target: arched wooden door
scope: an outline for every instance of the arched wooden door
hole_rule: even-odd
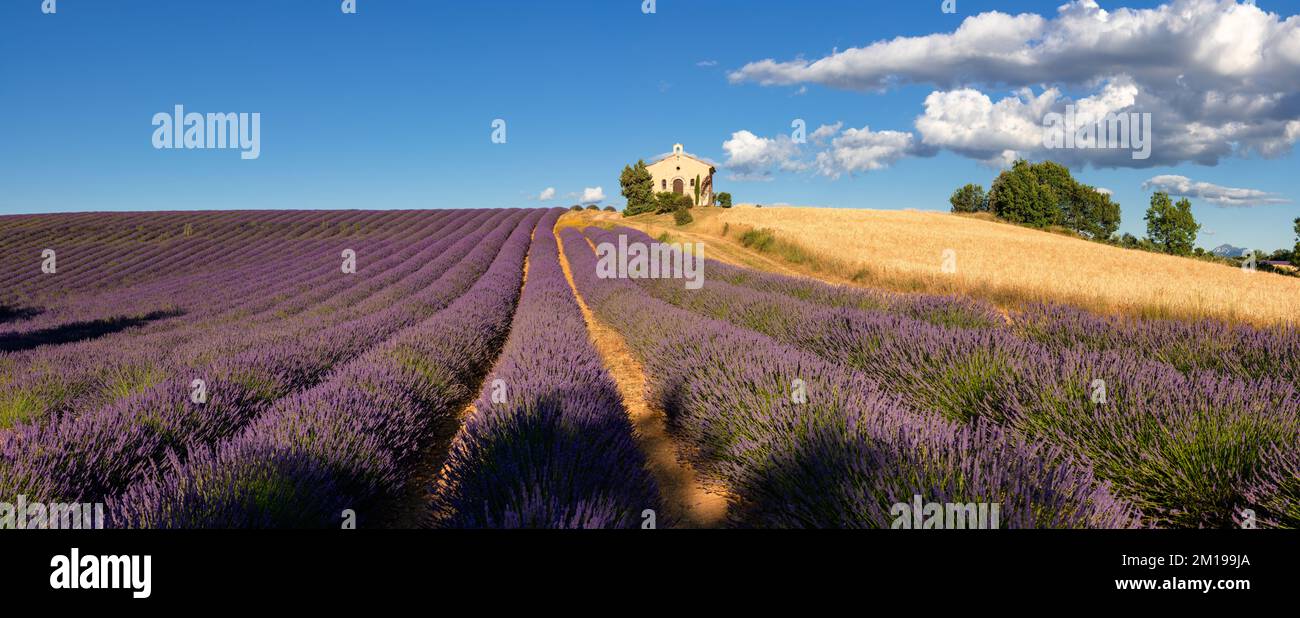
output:
[[[684,194],[684,183],[682,179],[675,179],[673,182],[673,192],[679,195]]]

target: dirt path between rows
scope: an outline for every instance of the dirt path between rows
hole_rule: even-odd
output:
[[[561,266],[587,324],[590,336],[608,371],[615,381],[634,428],[636,441],[646,458],[649,469],[659,488],[667,516],[681,528],[714,528],[723,526],[727,513],[727,500],[724,492],[719,489],[705,487],[693,467],[679,456],[677,446],[667,431],[666,415],[662,411],[652,407],[646,398],[646,378],[641,364],[632,354],[622,336],[595,316],[575,286],[570,266],[557,230]]]
[[[394,528],[437,527],[453,514],[448,510],[444,500],[451,488],[448,478],[447,463],[465,424],[476,412],[476,402],[485,382],[496,373],[510,335],[513,331],[513,315],[511,329],[503,340],[501,349],[488,370],[477,383],[468,400],[454,418],[448,418],[441,422],[434,443],[420,469],[422,473],[416,478],[413,484],[419,492],[420,510],[408,513]],[[525,254],[520,286],[520,302],[528,279],[531,255]],[[530,236],[529,253],[537,231],[535,226]]]

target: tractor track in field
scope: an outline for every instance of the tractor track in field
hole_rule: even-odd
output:
[[[690,463],[680,456],[678,443],[668,433],[666,413],[652,405],[645,396],[646,378],[642,365],[634,356],[621,335],[596,317],[575,286],[570,267],[556,228],[562,270],[588,326],[589,335],[607,370],[615,382],[633,426],[636,441],[646,458],[649,469],[659,489],[666,514],[676,527],[691,528],[715,528],[723,526],[727,517],[728,499],[725,489],[705,484]]]
[[[419,494],[421,509],[402,522],[400,527],[438,527],[452,515],[443,498],[449,494],[450,488],[446,466],[464,425],[476,412],[476,402],[485,382],[497,372],[502,359],[500,351],[491,366],[483,375],[467,401],[454,418],[447,419],[421,468],[424,473],[412,484],[423,493]],[[531,257],[525,254],[519,292],[521,298],[528,281]],[[502,351],[513,330],[513,316],[512,327],[502,341]],[[529,253],[537,230],[535,226],[530,236]]]

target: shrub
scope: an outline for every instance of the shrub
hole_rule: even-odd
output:
[[[576,205],[572,205],[569,209],[571,211],[581,211],[582,209],[581,205],[580,205],[574,204]]]
[[[758,251],[766,251],[771,248],[775,241],[775,236],[772,230],[764,228],[765,229],[752,229],[743,233],[740,238],[742,245],[748,248],[752,248]]]
[[[730,193],[726,192],[722,192],[715,195],[715,200],[718,206],[725,208],[732,208],[732,197]]]
[[[679,209],[688,209],[692,207],[692,202],[690,196],[684,195],[680,195],[670,192],[661,192],[656,194],[655,199],[655,214],[665,214],[672,213]]]
[[[600,209],[600,207],[596,204],[588,204],[586,207],[587,210],[590,210],[595,211]]]
[[[616,209],[612,206],[606,206],[603,210],[606,212],[616,212]]]
[[[685,225],[693,222],[693,218],[688,209],[678,207],[673,213],[675,223],[679,226]]]
[[[671,193],[660,192],[654,194],[651,211],[655,214],[663,214],[671,212],[675,207]]]

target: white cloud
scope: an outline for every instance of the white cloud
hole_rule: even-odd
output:
[[[580,201],[585,204],[595,203],[599,203],[605,200],[606,198],[602,187],[595,187],[593,188],[584,188]]]
[[[542,191],[539,195],[537,199],[540,201],[546,201],[554,199],[556,195],[556,189],[553,187],[548,187]]]
[[[1178,175],[1160,175],[1145,181],[1142,186],[1144,190],[1161,191],[1177,197],[1185,197],[1201,199],[1222,207],[1245,207],[1263,205],[1290,203],[1280,195],[1252,189],[1226,187],[1206,182],[1196,182],[1187,177]]]
[[[1105,132],[1107,115],[1135,109],[1133,102],[1139,94],[1129,78],[1121,76],[1103,83],[1095,95],[1075,100],[1065,96],[1055,87],[1036,93],[1029,87],[996,101],[984,93],[972,88],[932,92],[925,100],[923,114],[916,119],[915,125],[923,144],[931,148],[948,150],[996,167],[1008,166],[1017,159],[1052,159],[1071,166],[1091,165],[1102,167],[1140,166],[1151,167],[1169,160],[1177,161],[1200,156],[1201,152],[1181,147],[1174,137],[1159,142],[1154,126],[1150,151],[1156,155],[1146,159],[1135,159],[1136,144],[1133,149],[1096,149],[1048,148],[1044,146],[1044,119],[1049,113],[1064,114],[1073,108],[1073,118],[1080,126],[1089,124],[1097,126],[1099,132]]]
[[[1300,16],[1283,17],[1263,10],[1248,0],[1172,0],[1155,8],[1103,10],[1095,0],[1073,0],[1049,17],[988,12],[966,18],[955,31],[878,41],[811,60],[755,61],[728,75],[733,82],[803,86],[808,84],[878,92],[909,84],[931,84],[940,89],[926,99],[926,112],[916,123],[924,143],[990,162],[1036,153],[1043,114],[1075,103],[1081,116],[1100,115],[1108,111],[1153,112],[1156,139],[1150,159],[1136,160],[1114,150],[1078,150],[1068,154],[1075,162],[1106,166],[1146,167],[1191,162],[1213,165],[1224,157],[1254,155],[1273,157],[1288,154],[1300,138]],[[1017,95],[995,101],[979,89],[1010,87]],[[1062,93],[1077,91],[1084,95],[1074,101]],[[961,127],[962,118],[976,123]]]
[[[829,177],[836,178],[845,173],[867,172],[885,168],[907,156],[921,154],[916,148],[915,137],[911,132],[887,131],[874,132],[865,126],[861,129],[849,128],[833,140],[829,149],[818,154],[816,160],[819,173]]]
[[[873,131],[868,127],[843,129],[843,121],[830,125],[821,125],[810,135],[812,144],[820,148],[813,155],[805,156],[801,147],[790,136],[782,135],[772,138],[761,137],[747,130],[736,131],[722,146],[729,156],[725,167],[733,171],[733,180],[770,180],[775,171],[799,172],[812,171],[831,178],[883,169],[908,156],[933,156],[938,150],[917,142],[914,133],[897,131]]]
[[[799,60],[780,62],[768,59],[748,64],[728,76],[734,82],[752,81],[765,85],[793,85],[803,83],[814,83],[837,88],[883,90],[899,79],[916,82],[957,84],[952,74],[972,71],[1015,73],[1033,60],[1025,56],[1026,42],[1042,35],[1045,21],[1042,17],[1030,14],[1013,17],[996,12],[969,17],[955,33],[930,35],[921,37],[902,37],[836,52],[816,61]]]
[[[1230,0],[1175,0],[1151,9],[1102,9],[1095,0],[1074,0],[1060,7],[1055,19],[1029,13],[1013,16],[994,11],[967,17],[955,32],[896,38],[838,52],[821,59],[778,62],[770,59],[748,64],[729,75],[733,82],[752,81],[768,85],[815,83],[838,88],[881,90],[903,83],[929,83],[948,87],[976,83],[1024,86],[1041,83],[1087,84],[1100,77],[1136,70],[1139,80],[1172,84],[1193,79],[1231,83],[1266,79],[1277,85],[1289,81],[1300,61],[1300,19],[1284,20],[1249,3]]]
[[[828,139],[832,137],[842,129],[844,123],[842,121],[829,125],[820,125],[809,137],[814,143],[823,144]]]
[[[1035,95],[1027,89],[1020,92],[1017,96],[1004,98],[996,103],[986,95],[974,89],[963,89],[946,92],[934,92],[927,97],[924,104],[925,112],[915,122],[923,144],[931,147],[948,149],[968,157],[984,161],[992,165],[1008,164],[1024,152],[1042,148],[1043,129],[1041,119],[1059,99],[1059,92],[1051,90]]]
[[[715,60],[703,60],[696,63],[696,66],[704,68],[714,67],[718,65],[718,62]]]
[[[725,141],[722,146],[728,157],[724,166],[733,172],[732,178],[738,180],[770,180],[773,170],[796,171],[806,168],[806,164],[799,161],[800,151],[799,146],[787,135],[780,135],[775,138],[760,137],[747,130],[742,130],[733,133],[730,139]]]

